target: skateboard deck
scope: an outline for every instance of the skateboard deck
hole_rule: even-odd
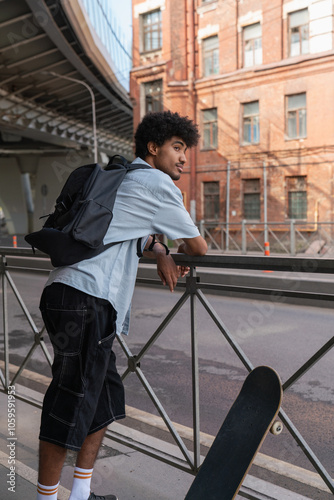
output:
[[[273,423],[280,408],[282,396],[282,388],[280,378],[274,370],[266,366],[260,366],[251,371],[247,377],[236,400],[227,415],[203,463],[184,500],[231,500],[235,498],[255,456]],[[277,434],[281,429],[276,429]]]

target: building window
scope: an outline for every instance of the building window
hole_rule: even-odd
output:
[[[243,122],[242,126],[243,130],[243,144],[254,144],[259,143],[260,138],[259,133],[259,101],[254,101],[254,102],[243,104],[243,114],[242,118]]]
[[[305,138],[307,133],[307,129],[306,122],[307,118],[306,101],[306,93],[298,94],[287,96],[286,105],[286,133],[288,138],[291,139]]]
[[[216,149],[218,146],[218,135],[217,112],[217,108],[212,108],[214,109],[203,110],[202,114],[203,144],[203,149]]]
[[[298,176],[294,177],[286,177],[287,197],[287,213],[289,219],[307,219],[307,180],[306,176]]]
[[[243,215],[244,219],[249,220],[259,220],[261,215],[260,196],[260,179],[243,179]]]
[[[203,76],[208,76],[219,73],[219,41],[218,36],[213,36],[202,40],[203,66]]]
[[[219,208],[220,204],[219,199],[219,182],[204,182],[203,185],[204,207],[204,219],[206,220],[219,219],[220,214]]]
[[[156,10],[142,15],[141,19],[142,33],[142,44],[143,52],[155,51],[162,47],[162,35],[161,14],[161,10]]]
[[[145,100],[145,113],[161,111],[163,110],[163,80],[157,80],[150,82],[144,84]]]
[[[309,53],[309,16],[308,9],[303,9],[289,14],[289,53],[290,57],[296,56]]]
[[[262,28],[260,23],[257,23],[243,28],[243,45],[244,63],[244,67],[248,67],[256,65],[262,64]]]

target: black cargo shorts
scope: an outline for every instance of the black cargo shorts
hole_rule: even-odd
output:
[[[79,450],[87,435],[106,427],[111,422],[125,417],[124,387],[116,368],[116,358],[112,348],[116,332],[116,312],[112,305],[106,300],[94,297],[62,283],[54,283],[45,288],[42,295],[40,305],[42,316],[54,350],[54,361],[52,367],[52,381],[44,397],[39,440],[50,442],[72,450]]]

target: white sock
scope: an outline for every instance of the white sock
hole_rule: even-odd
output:
[[[83,469],[75,466],[73,484],[71,494],[68,500],[88,500],[90,493],[90,487],[93,469]]]
[[[38,482],[37,485],[37,500],[57,500],[57,497],[59,482],[56,485],[52,486],[47,486],[43,485]]]

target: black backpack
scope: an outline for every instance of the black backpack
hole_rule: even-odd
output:
[[[52,265],[56,267],[70,265],[95,256],[112,246],[122,242],[116,242],[104,245],[103,240],[113,216],[112,212],[118,188],[128,171],[140,168],[151,168],[144,164],[132,164],[119,155],[114,155],[106,167],[102,168],[97,164],[84,165],[76,169],[70,174],[57,199],[54,212],[49,215],[42,229],[25,236],[25,240],[32,246],[33,250],[36,248],[50,256]],[[137,255],[141,256],[139,243],[137,249]]]

